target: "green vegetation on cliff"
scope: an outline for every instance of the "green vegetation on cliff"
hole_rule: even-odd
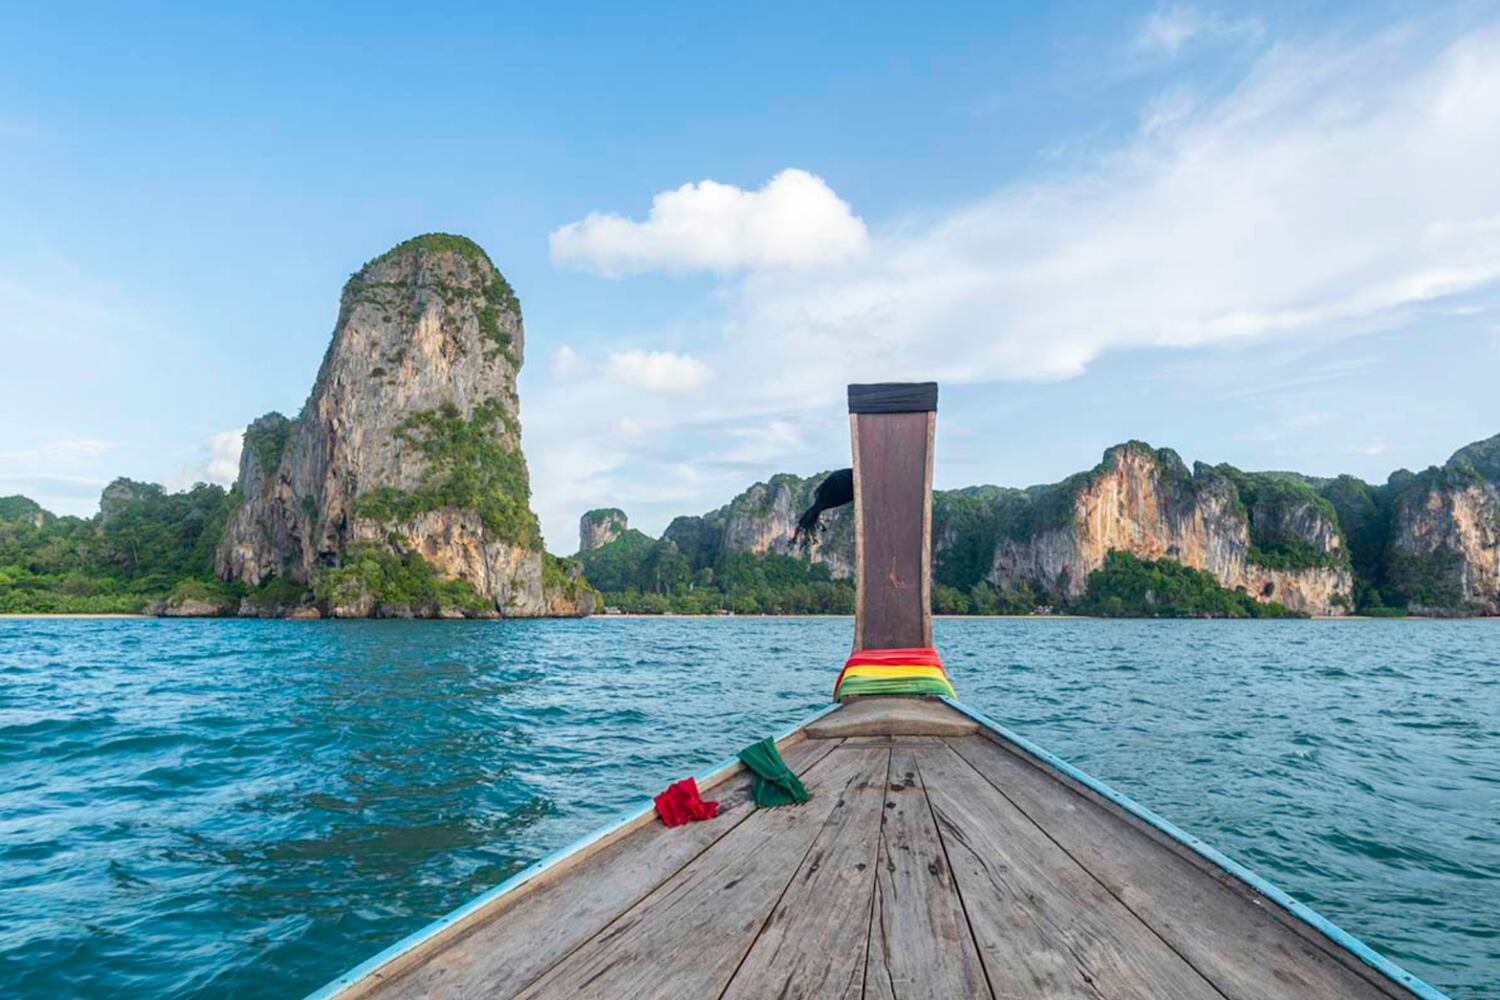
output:
[[[1014,512],[1028,502],[1024,491],[1000,489],[991,485],[950,491],[939,491],[934,494],[933,535],[939,542],[934,557],[934,575],[937,582],[950,590],[964,592],[966,601],[971,589],[981,583],[990,572],[997,540],[1007,522],[1016,522]],[[954,609],[942,613],[965,613]]]
[[[1399,608],[1444,609],[1461,612],[1466,610],[1460,580],[1462,569],[1462,557],[1456,552],[1441,549],[1424,555],[1402,552],[1389,552],[1385,564],[1385,586],[1381,592],[1382,598],[1390,598],[1390,603]]]
[[[354,505],[355,516],[383,522],[407,522],[420,513],[451,507],[474,510],[492,536],[535,551],[543,548],[539,524],[530,507],[530,489],[524,458],[517,443],[519,435],[499,400],[492,399],[476,406],[471,417],[466,420],[454,404],[416,413],[405,421],[396,434],[401,441],[417,448],[429,463],[427,474],[417,490],[406,492],[386,487],[360,497]]]
[[[390,304],[379,297],[381,289],[394,289],[408,293],[412,286],[405,283],[370,282],[365,276],[371,269],[405,255],[452,254],[469,262],[482,279],[481,287],[476,289],[434,279],[429,284],[451,306],[467,305],[473,310],[481,332],[496,348],[514,363],[512,334],[500,325],[501,312],[511,313],[519,323],[522,317],[520,303],[511,285],[480,246],[466,237],[444,233],[429,233],[406,240],[366,263],[345,285],[345,296],[356,301],[365,301],[384,307]]]
[[[598,592],[584,575],[582,565],[578,560],[559,557],[544,551],[542,566],[543,593],[549,598],[553,595],[559,595],[570,604],[578,606],[586,593],[593,593],[597,602],[599,598]]]
[[[271,412],[251,423],[244,433],[243,446],[256,456],[261,468],[268,474],[273,473],[279,466],[290,436],[292,423],[280,413]]]
[[[582,553],[578,557],[591,584],[606,594],[635,590],[659,591],[660,587],[654,573],[645,571],[645,562],[659,543],[636,529],[628,529],[611,542],[590,551]]]
[[[932,607],[934,613],[956,615],[1025,615],[1034,613],[1039,605],[1045,604],[1027,583],[1012,589],[996,590],[988,582],[976,582],[966,590],[937,583],[933,588]]]
[[[184,493],[168,493],[159,486],[121,479],[108,486],[95,518],[56,517],[23,496],[0,497],[0,613],[142,613],[157,601],[206,603],[232,614],[244,601],[268,614],[308,603],[309,587],[274,577],[257,587],[221,581],[213,573],[214,550],[239,496],[218,486],[199,484]],[[383,546],[365,543],[349,547],[340,565],[318,571],[311,597],[348,604],[366,592],[376,605],[444,609],[471,614],[491,611],[494,607],[466,581],[445,579],[416,552],[397,553]],[[575,605],[590,585],[577,562],[543,554],[544,593],[560,594]]]
[[[221,487],[201,484],[181,493],[166,493],[161,486],[119,479],[105,489],[100,514],[93,518],[55,517],[24,497],[0,498],[0,612],[67,613],[133,613],[166,596],[183,580],[213,581],[213,552],[237,496]]]
[[[471,613],[483,612],[493,607],[467,581],[442,578],[435,568],[417,553],[409,551],[397,554],[377,544],[362,543],[349,546],[340,565],[319,570],[314,581],[314,595],[334,606],[357,606],[366,600],[378,608],[383,605],[416,610],[431,607]]]
[[[1405,613],[1407,609],[1463,614],[1479,611],[1463,599],[1464,558],[1459,552],[1442,547],[1425,554],[1402,549],[1392,544],[1400,523],[1422,509],[1431,499],[1456,495],[1469,490],[1491,491],[1500,489],[1500,435],[1460,448],[1444,466],[1435,466],[1418,473],[1398,469],[1382,486],[1373,486],[1346,475],[1320,483],[1319,493],[1331,504],[1347,542],[1356,581],[1355,608],[1358,613],[1380,616]]]
[[[832,580],[826,567],[785,555],[720,554],[710,563],[694,562],[671,540],[656,541],[631,528],[614,541],[577,557],[589,581],[601,591],[603,603],[631,613],[710,614],[725,610],[743,614],[847,614],[853,612],[854,590],[849,582]]]
[[[1307,533],[1322,524],[1337,535],[1340,523],[1335,506],[1304,477],[1286,472],[1245,472],[1227,464],[1214,467],[1213,471],[1226,477],[1234,486],[1239,506],[1247,516],[1251,545],[1247,557],[1249,562],[1272,569],[1293,570],[1335,566],[1348,557],[1346,550],[1331,552],[1308,540]]]
[[[1221,490],[1249,522],[1252,562],[1287,570],[1328,565],[1347,557],[1355,577],[1354,611],[1365,614],[1482,613],[1489,609],[1464,600],[1465,557],[1444,546],[1422,554],[1392,543],[1408,519],[1462,498],[1493,496],[1500,473],[1499,436],[1461,449],[1445,466],[1395,474],[1381,487],[1347,476],[1321,480],[1290,473],[1246,473],[1228,466],[1198,466],[1189,474],[1174,453],[1133,442],[1122,447],[1155,456],[1169,482],[1198,493]],[[258,588],[226,587],[213,576],[213,553],[239,495],[202,483],[180,494],[121,478],[105,489],[96,518],[55,517],[24,496],[0,497],[0,612],[139,612],[156,600],[248,601],[272,609],[299,603],[305,588],[274,578]],[[1253,616],[1286,612],[1220,586],[1213,577],[1165,560],[1149,563],[1118,552],[1089,581],[1085,598],[1069,609],[1051,587],[997,590],[988,580],[998,543],[1057,526],[1090,480],[1109,469],[1110,456],[1100,466],[1058,484],[1021,490],[985,486],[937,493],[934,504],[934,610],[950,614],[1027,613],[1039,604],[1089,614]],[[803,558],[724,551],[726,517],[772,513],[764,498],[699,517],[676,518],[659,541],[633,529],[575,562],[544,556],[545,591],[575,599],[594,584],[605,602],[631,611],[845,613],[853,608],[853,586]],[[401,428],[400,439],[430,460],[427,478],[415,492],[377,491],[356,501],[358,516],[394,522],[446,506],[476,510],[489,531],[537,551],[542,546],[515,430],[498,400],[490,400],[465,419],[452,405],[416,414]],[[356,552],[319,579],[322,594],[365,588],[381,602],[473,609],[472,586],[450,586],[417,557],[375,548]],[[267,417],[247,434],[246,444],[267,467],[277,464],[286,445],[286,421]],[[1309,533],[1341,533],[1344,556],[1332,555],[1307,541]],[[782,476],[771,482],[809,492],[819,479]],[[831,532],[824,540],[835,553],[851,541]]]
[[[823,566],[787,556],[740,553],[723,556],[717,565],[690,572],[686,566],[663,573],[663,566],[678,566],[663,544],[634,531],[636,538],[624,537],[580,557],[590,578],[609,582],[602,587],[604,603],[629,613],[710,614],[728,610],[739,614],[848,614],[853,612],[854,589],[850,581],[832,580]],[[1211,573],[1186,568],[1171,560],[1143,561],[1126,552],[1111,551],[1104,568],[1091,575],[1085,597],[1075,605],[1058,605],[1057,611],[1114,617],[1297,617],[1280,603],[1258,601],[1242,591],[1225,589]],[[932,605],[935,613],[961,615],[1031,614],[1045,600],[1028,586],[998,592],[986,582],[975,582],[966,589],[940,583],[934,587]]]
[[[1090,574],[1086,595],[1071,610],[1083,614],[1110,617],[1204,617],[1259,618],[1297,617],[1293,612],[1277,602],[1261,602],[1242,591],[1223,588],[1211,573],[1185,567],[1172,560],[1143,560],[1125,551],[1111,550],[1106,556],[1104,567]]]
[[[361,274],[379,265],[408,254],[426,254],[449,253],[461,257],[482,268],[495,269],[494,264],[482,247],[471,239],[461,235],[436,232],[416,236],[403,241],[365,263],[356,274]]]

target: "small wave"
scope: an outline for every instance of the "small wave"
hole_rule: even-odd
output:
[[[156,628],[134,623],[50,623],[47,650],[6,664],[6,724],[0,731],[1,891],[45,885],[47,892],[9,892],[0,996],[288,995],[307,990],[624,809],[637,807],[652,787],[693,772],[823,705],[849,639],[847,620],[546,623],[444,630],[391,621],[375,629],[267,621]],[[1500,975],[1494,900],[1500,892],[1500,718],[1491,630],[1403,629],[1400,645],[1358,622],[1289,630],[1220,623],[987,622],[943,619],[934,628],[963,700],[1108,780],[1394,954],[1417,957],[1454,996],[1480,996]]]

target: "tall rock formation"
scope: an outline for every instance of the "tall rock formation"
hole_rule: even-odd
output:
[[[696,567],[712,565],[721,553],[741,553],[803,557],[815,564],[825,565],[833,579],[852,579],[854,570],[854,538],[852,508],[847,507],[824,513],[819,533],[805,549],[793,540],[798,519],[811,503],[816,490],[829,473],[825,472],[805,478],[781,473],[764,482],[755,483],[728,504],[705,515],[675,518],[662,536]]]
[[[1304,613],[1335,615],[1352,606],[1353,574],[1333,506],[1319,495],[1311,481],[1286,473],[1243,473],[1232,468],[1200,465],[1190,472],[1173,452],[1133,442],[1110,449],[1099,467],[1059,483],[1022,490],[986,486],[935,492],[933,523],[935,580],[965,592],[979,582],[1003,591],[1025,586],[1042,599],[1061,604],[1074,602],[1086,592],[1090,572],[1102,567],[1109,550],[1123,550],[1145,559],[1168,559],[1213,573],[1223,585]],[[777,476],[754,485],[716,512],[674,519],[656,544],[634,530],[585,561],[591,579],[609,591],[613,580],[643,587],[684,574],[632,571],[631,566],[652,568],[675,556],[684,557],[689,574],[718,565],[724,556],[739,554],[798,556],[826,566],[832,579],[852,579],[855,559],[852,517],[849,507],[827,514],[818,537],[806,553],[793,543],[796,521],[824,477]]]
[[[508,283],[481,248],[464,237],[430,233],[407,241],[366,264],[345,286],[333,337],[307,402],[295,420],[271,413],[249,425],[237,485],[243,503],[232,515],[215,560],[221,578],[256,585],[274,577],[306,585],[347,562],[353,551],[379,566],[379,556],[422,559],[444,579],[466,581],[488,606],[507,616],[533,616],[559,610],[543,593],[543,552],[538,523],[530,508],[528,474],[521,450],[516,377],[523,360],[524,336],[519,303]],[[335,614],[371,614],[379,597],[357,578],[333,600]]]
[[[588,552],[606,545],[620,537],[628,528],[628,519],[625,513],[617,508],[601,508],[586,512],[580,519],[580,540],[579,553]]]
[[[1231,468],[1199,465],[1190,473],[1174,452],[1134,442],[1108,449],[1100,466],[1049,488],[1005,497],[1011,509],[1001,526],[988,581],[1001,590],[1024,584],[1061,602],[1076,600],[1086,591],[1090,572],[1101,568],[1110,550],[1127,551],[1143,559],[1167,559],[1212,573],[1223,586],[1309,614],[1341,614],[1352,605],[1353,574],[1333,509],[1307,482],[1279,474],[1245,474]]]
[[[1333,508],[1299,477],[1199,466],[1190,473],[1175,453],[1133,442],[1110,449],[1098,467],[1057,484],[1023,490],[986,486],[934,494],[934,559],[937,582],[966,589],[981,579],[1004,591],[1023,584],[1059,604],[1077,600],[1111,548],[1127,551],[1143,559],[1167,558],[1214,574],[1224,586],[1310,614],[1342,614],[1351,601],[1352,574]],[[779,475],[751,487],[724,507],[700,517],[678,517],[662,537],[698,565],[712,565],[720,553],[800,555],[827,566],[833,579],[853,579],[854,555],[852,515],[847,507],[824,517],[824,529],[805,554],[792,543],[796,520],[823,478]]]
[[[1104,567],[1109,551],[1124,551],[1142,559],[1165,559],[1212,574],[1222,586],[1310,615],[1385,614],[1395,610],[1427,615],[1500,615],[1500,439],[1499,435],[1460,449],[1445,465],[1417,473],[1397,471],[1384,486],[1372,486],[1351,476],[1323,479],[1286,472],[1245,472],[1227,465],[1186,467],[1176,453],[1134,441],[1110,448],[1099,465],[1054,484],[1021,489],[981,486],[934,493],[933,536],[935,583],[963,594],[986,585],[1020,602],[1076,603],[1087,592],[1090,574]],[[833,579],[852,579],[855,558],[850,510],[832,511],[809,553],[792,543],[797,518],[823,478],[779,475],[750,488],[717,511],[674,519],[658,541],[623,526],[617,539],[582,555],[591,580],[608,592],[629,589],[667,593],[684,582],[712,583],[729,556],[798,556],[825,566]]]
[[[1462,448],[1443,466],[1415,475],[1398,473],[1385,488],[1392,493],[1388,550],[1385,554],[1385,575],[1388,593],[1414,612],[1430,614],[1500,614],[1500,435]]]

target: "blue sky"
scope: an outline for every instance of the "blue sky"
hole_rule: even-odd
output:
[[[1500,169],[1500,7],[1383,5],[989,4],[920,9],[908,4],[720,9],[362,5],[311,11],[299,4],[209,15],[190,7],[0,8],[0,493],[24,492],[58,512],[88,514],[114,475],[183,484],[230,477],[239,428],[263,411],[299,409],[331,332],[341,282],[365,260],[416,232],[457,231],[479,240],[516,287],[526,312],[527,363],[520,382],[526,445],[548,547],[571,552],[582,510],[617,504],[653,534],[674,514],[711,510],[759,477],[847,465],[841,386],[851,380],[938,377],[943,383],[936,484],[1034,484],[1092,465],[1107,444],[1140,437],[1198,460],[1382,479],[1394,468],[1438,463],[1459,445],[1500,431]]]

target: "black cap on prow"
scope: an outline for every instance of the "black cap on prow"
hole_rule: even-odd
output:
[[[848,389],[849,413],[883,413],[934,412],[937,408],[938,387],[936,382],[917,382],[909,383],[849,384]]]

